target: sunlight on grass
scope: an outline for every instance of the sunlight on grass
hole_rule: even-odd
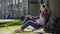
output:
[[[0,34],[37,34],[33,32],[27,32],[15,33],[13,31],[18,28],[20,28],[20,26],[10,26],[8,27],[4,27],[0,28]]]
[[[18,22],[11,22],[0,24],[0,34],[36,34],[38,33],[34,32],[31,31],[32,29],[26,29],[28,28],[24,29],[28,32],[23,31],[25,32],[18,33],[12,32],[18,28],[20,28],[24,21],[20,21]],[[29,30],[30,30],[29,32],[28,30]]]
[[[21,20],[17,22],[10,22],[4,23],[0,23],[0,27],[2,27],[13,26],[22,25],[24,21],[21,21]]]
[[[0,25],[0,34],[36,34],[32,32],[26,32],[16,33],[12,32],[18,28],[20,28],[24,21],[20,21],[18,22],[9,22],[1,24]]]

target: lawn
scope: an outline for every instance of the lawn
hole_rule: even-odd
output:
[[[20,28],[24,21],[19,20],[21,21],[17,22],[10,22],[4,23],[0,23],[0,34],[37,34],[33,32],[32,32],[30,28],[30,32],[25,32],[18,33],[12,32],[18,28]],[[26,27],[25,31],[28,29]]]
[[[0,23],[0,34],[38,34],[36,32],[32,32],[32,29],[27,29],[27,28],[23,31],[25,32],[18,33],[12,32],[18,28],[20,28],[24,21],[19,20],[21,21],[17,22],[10,22],[4,23]]]
[[[15,21],[12,22],[0,23],[0,27],[3,27],[14,26],[22,25],[24,21],[21,21],[21,20],[17,22]]]
[[[25,32],[17,33],[13,32],[14,30],[20,27],[21,26],[11,26],[7,27],[1,27],[0,30],[0,34],[37,34],[31,31],[32,32]],[[25,30],[27,30],[26,28]]]

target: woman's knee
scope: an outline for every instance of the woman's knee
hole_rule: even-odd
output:
[[[27,15],[26,17],[31,17],[31,15]]]

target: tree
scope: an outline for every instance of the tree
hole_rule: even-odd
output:
[[[59,14],[60,10],[60,0],[49,0],[48,3],[49,1],[49,6],[52,12],[52,17],[56,16],[59,17],[60,17],[60,12]]]

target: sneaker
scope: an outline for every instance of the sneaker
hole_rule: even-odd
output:
[[[44,28],[40,29],[38,29],[33,32],[36,32],[45,33]]]
[[[23,29],[19,28],[20,29],[16,29],[14,32],[18,33],[23,32]]]

